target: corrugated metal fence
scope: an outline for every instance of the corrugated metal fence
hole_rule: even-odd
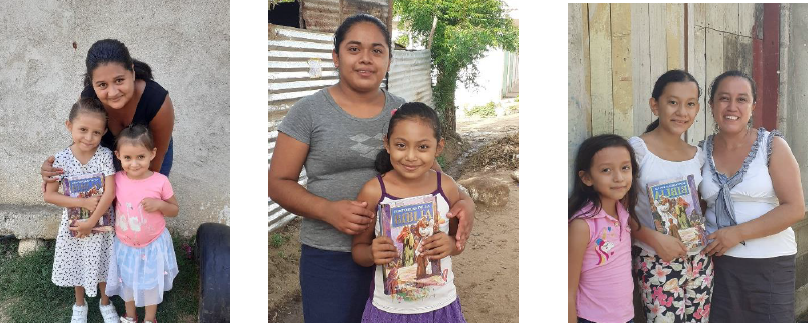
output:
[[[409,101],[422,102],[434,108],[432,95],[431,62],[430,52],[427,50],[414,51],[394,50],[393,57],[388,78],[388,88],[390,92],[403,98]]]
[[[331,58],[333,34],[273,25],[269,25],[268,60],[268,164],[272,158],[278,133],[277,126],[293,104],[299,99],[338,82],[338,75]],[[429,51],[394,51],[387,85],[390,92],[410,101],[420,101],[432,106],[431,72],[431,60]],[[270,232],[283,226],[296,217],[268,198],[268,219]],[[305,186],[307,182],[305,169],[301,172],[299,183]]]

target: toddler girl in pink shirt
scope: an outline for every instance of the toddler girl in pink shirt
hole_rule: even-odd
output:
[[[162,302],[163,292],[171,289],[178,270],[171,236],[165,226],[164,216],[174,217],[178,214],[179,208],[172,188],[166,176],[149,170],[149,166],[156,153],[152,136],[144,125],[133,125],[121,131],[117,138],[115,155],[121,160],[122,171],[115,173],[116,213],[114,252],[110,264],[106,290],[107,295],[120,295],[125,302],[126,316],[121,318],[121,322],[137,322],[136,307],[145,307],[145,322],[157,322],[156,317],[157,304]]]

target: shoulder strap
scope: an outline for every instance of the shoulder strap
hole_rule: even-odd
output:
[[[784,139],[785,139],[782,133],[775,129],[773,129],[768,135],[766,144],[767,154],[767,159],[766,163],[767,167],[769,166],[771,154],[772,152],[772,145],[774,137],[780,137]]]
[[[377,204],[379,204],[383,201],[385,196],[387,195],[384,183],[382,178],[382,174],[380,174],[376,176],[380,184],[381,190],[381,194],[379,200]]]
[[[442,192],[442,188],[441,183],[442,177],[441,175],[442,173],[438,171],[436,171],[437,177],[437,190],[440,192]]]

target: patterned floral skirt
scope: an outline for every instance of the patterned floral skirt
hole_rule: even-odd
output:
[[[125,302],[134,301],[137,307],[155,305],[162,302],[164,292],[172,288],[174,279],[178,273],[178,268],[172,240],[168,230],[164,229],[163,233],[155,240],[146,246],[141,248],[132,247],[122,243],[116,236],[113,248],[114,253],[110,261],[106,290],[107,296],[119,295]]]
[[[664,262],[658,256],[642,250],[635,259],[634,267],[642,303],[648,322],[708,322],[709,318],[711,298],[713,289],[713,263],[711,257],[699,253],[682,258],[678,258],[670,262]]]

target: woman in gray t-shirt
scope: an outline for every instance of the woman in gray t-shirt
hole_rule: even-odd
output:
[[[346,19],[336,31],[332,56],[339,75],[339,82],[302,99],[295,104],[281,123],[268,177],[270,198],[284,208],[302,217],[300,275],[305,322],[360,322],[366,299],[370,296],[373,267],[362,267],[353,262],[351,254],[351,236],[368,229],[374,214],[366,209],[366,204],[355,200],[364,183],[376,175],[374,168],[375,155],[382,146],[382,142],[392,111],[406,101],[379,88],[388,70],[392,56],[390,35],[385,25],[376,18],[362,13]],[[463,193],[461,199],[450,211],[449,217],[455,215],[461,220],[457,235],[458,249],[462,249],[471,229],[475,204]],[[308,180],[307,189],[298,183],[300,171],[305,164]]]

